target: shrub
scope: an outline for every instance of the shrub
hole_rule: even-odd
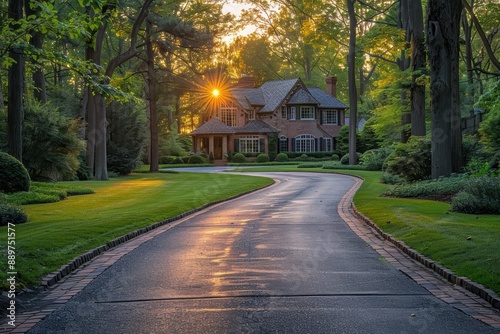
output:
[[[172,160],[172,164],[184,164],[184,162],[182,158],[180,157],[175,157],[173,161]]]
[[[189,157],[188,163],[191,164],[201,164],[205,162],[204,158],[199,155],[195,154]]]
[[[466,184],[463,191],[457,194],[452,200],[452,211],[473,214],[500,214],[500,178],[494,177],[483,176],[476,178],[470,178]]]
[[[8,154],[0,151],[0,191],[7,193],[12,193],[22,191],[29,191],[30,185],[30,178],[28,173],[26,169],[21,162],[16,159]]]
[[[161,156],[159,159],[159,164],[172,164],[175,158],[174,156]]]
[[[121,175],[128,175],[138,166],[140,159],[146,140],[146,133],[147,126],[145,117],[141,110],[133,103],[121,104],[113,101],[107,109],[107,117],[111,120],[109,128],[108,155],[108,170]]]
[[[469,178],[464,177],[449,177],[447,178],[443,178],[432,180],[399,185],[390,188],[382,195],[385,196],[408,198],[421,198],[439,200],[449,202],[452,197],[464,189]]]
[[[232,161],[237,163],[241,163],[245,162],[245,156],[241,153],[237,153],[233,155]]]
[[[407,143],[401,143],[397,145],[395,149],[388,157],[386,161],[387,166],[386,171],[392,174],[397,175],[409,182],[412,182],[429,178],[431,174],[431,140],[423,137],[411,137]]]
[[[334,153],[331,157],[331,160],[335,161],[339,161],[340,159],[339,155],[335,154]]]
[[[360,158],[361,164],[365,166],[367,170],[378,171],[382,170],[385,161],[392,151],[390,148],[381,148],[377,149],[367,150]]]
[[[312,162],[310,163],[303,163],[298,165],[297,168],[323,168],[323,163],[321,162]]]
[[[406,181],[400,177],[399,176],[388,173],[384,173],[381,177],[380,181],[385,184],[398,185],[402,184]]]
[[[24,223],[28,221],[28,218],[26,214],[20,209],[11,205],[2,203],[0,205],[0,226],[4,226],[9,224],[7,223],[19,224]]]
[[[308,159],[309,158],[307,154],[302,154],[300,157],[300,159]]]
[[[79,138],[81,127],[81,123],[77,120],[64,116],[61,111],[50,104],[41,104],[37,102],[28,100],[24,108],[23,137],[23,162],[32,180],[48,180],[52,181],[63,180],[71,180],[75,177],[80,166],[79,158],[85,147],[84,141]]]
[[[279,153],[276,157],[275,161],[280,162],[287,162],[289,159],[288,155],[285,153]]]
[[[270,161],[270,157],[266,154],[264,153],[262,153],[257,156],[257,162],[261,163],[268,162]]]
[[[346,165],[350,164],[349,163],[349,153],[345,154],[340,160],[341,164]],[[358,152],[356,153],[358,162],[358,164],[362,156],[362,154]]]

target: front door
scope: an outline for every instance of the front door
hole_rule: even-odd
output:
[[[214,158],[217,160],[222,160],[222,152],[223,152],[222,148],[222,144],[223,142],[222,137],[214,137]]]

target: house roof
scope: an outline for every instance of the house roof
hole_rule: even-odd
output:
[[[288,104],[311,104],[318,105],[319,103],[311,94],[310,92],[303,88],[299,88],[291,97],[288,102]]]
[[[300,79],[296,78],[294,79],[282,80],[270,81],[266,82],[260,87],[265,103],[263,107],[260,111],[263,112],[272,112],[276,110]]]
[[[227,126],[227,125],[218,119],[217,118],[213,118],[208,121],[190,133],[190,135],[213,134],[230,134],[235,132],[235,128]]]
[[[235,131],[237,133],[267,133],[278,132],[276,129],[264,122],[260,120],[252,120],[247,123],[244,127],[240,128],[236,128]]]
[[[326,108],[345,109],[348,107],[347,106],[331,95],[327,93],[321,89],[316,87],[307,87],[308,90],[314,98],[316,100],[319,102],[319,107],[322,108]]]

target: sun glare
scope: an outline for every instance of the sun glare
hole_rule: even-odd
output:
[[[217,89],[213,89],[212,92],[212,96],[214,97],[218,97],[220,95],[220,91]]]
[[[219,110],[221,105],[226,105],[231,103],[232,99],[230,91],[231,87],[231,82],[229,77],[220,69],[215,69],[208,71],[202,76],[198,77],[198,81],[192,82],[193,86],[193,92],[196,96],[195,101],[197,100],[199,107],[204,113],[213,114]]]

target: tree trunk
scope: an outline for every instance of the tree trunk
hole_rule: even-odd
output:
[[[0,67],[0,113],[3,113],[5,109],[4,105],[5,103],[3,95],[3,86],[2,73],[3,71]]]
[[[407,142],[410,136],[411,132],[411,114],[410,103],[408,97],[408,86],[401,86],[401,123],[402,127],[401,134],[401,140],[403,143]],[[409,15],[410,17],[408,0],[399,0],[398,24],[398,28],[405,30],[406,34],[406,42],[410,43]],[[398,66],[400,71],[403,72],[407,70],[410,66],[410,59],[407,55],[406,51],[407,46],[405,46],[405,49],[401,50],[400,56],[397,61]]]
[[[150,140],[150,172],[153,173],[158,172],[159,166],[159,149],[158,126],[158,120],[156,104],[156,94],[154,64],[154,55],[152,43],[151,29],[152,29],[150,21],[146,21],[146,31],[147,67],[147,82],[148,86],[146,91],[148,100],[149,112]]]
[[[412,0],[408,4],[410,31],[411,62],[410,64],[412,73],[411,94],[411,135],[416,136],[426,136],[426,122],[425,99],[425,85],[423,84],[424,80],[418,80],[424,73],[426,65],[426,54],[424,37],[423,13],[421,0]]]
[[[441,176],[449,176],[460,163],[462,159],[461,148],[460,118],[459,99],[458,93],[459,35],[461,7],[461,0],[429,0],[427,14],[427,27],[431,82],[431,110],[432,132],[432,178],[437,178]],[[456,152],[458,147],[460,152]]]
[[[38,65],[32,75],[34,87],[34,96],[36,100],[44,104],[47,103],[46,87],[45,83],[45,79],[43,69],[43,64],[38,63],[34,61]],[[41,50],[43,47],[43,34],[38,31],[30,31],[31,35],[30,44],[37,49]],[[25,6],[26,16],[30,16],[32,15],[39,16],[40,9],[37,5],[35,10],[30,7],[30,0],[25,0]]]
[[[88,171],[91,177],[94,177],[95,146],[96,122],[95,97],[91,89],[89,88],[85,90],[86,96],[85,100],[87,104],[86,113],[86,141],[87,145],[86,152],[86,162]],[[85,59],[88,61],[94,61],[94,50],[92,46],[87,46]]]
[[[349,108],[350,112],[349,123],[349,164],[353,165],[357,163],[356,146],[357,115],[357,94],[355,73],[356,73],[355,65],[356,39],[356,27],[357,23],[355,15],[355,9],[354,7],[356,0],[347,0],[347,6],[349,17],[349,29],[350,33],[349,42],[348,65],[348,78],[349,100]]]
[[[24,58],[21,50],[17,48],[12,48],[9,52],[9,57],[13,58],[13,63],[10,67],[8,73],[8,108],[7,133],[8,153],[20,161],[22,161],[22,132],[23,114],[24,68]],[[15,22],[11,24],[11,29],[16,29],[16,21],[22,20],[22,15],[23,1],[9,0],[8,7],[9,18]]]

